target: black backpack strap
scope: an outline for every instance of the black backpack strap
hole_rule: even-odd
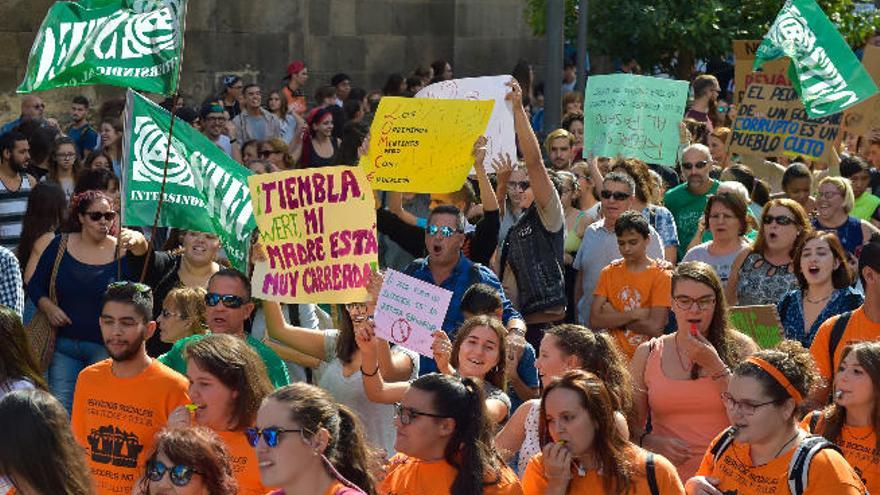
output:
[[[831,375],[834,376],[836,367],[834,361],[836,350],[842,338],[849,321],[853,313],[854,312],[850,311],[840,315],[833,326],[829,340],[829,363],[831,367]]]
[[[810,436],[802,441],[794,453],[789,467],[788,478],[789,489],[792,495],[803,495],[807,487],[810,463],[815,456],[822,450],[830,448],[840,452],[839,448],[834,444],[823,437],[819,436]]]
[[[820,418],[821,420],[822,412],[823,411],[817,410],[812,412],[810,417],[809,424],[809,433],[815,434]]]
[[[646,458],[646,470],[647,480],[649,488],[651,495],[660,495],[659,487],[658,486],[656,476],[656,470],[654,454],[648,451]]]
[[[710,452],[713,456],[713,463],[717,463],[720,458],[727,449],[733,442],[735,437],[735,427],[728,427],[723,433],[716,444],[710,449]]]

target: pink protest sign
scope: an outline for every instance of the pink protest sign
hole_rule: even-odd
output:
[[[393,270],[388,269],[377,300],[375,316],[375,334],[388,341],[410,349],[428,357],[433,357],[431,346],[434,332],[441,329],[452,296],[452,292]]]

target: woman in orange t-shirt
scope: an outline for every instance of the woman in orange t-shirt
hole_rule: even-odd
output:
[[[257,415],[256,426],[245,430],[250,444],[255,448],[260,467],[261,480],[265,486],[280,487],[270,495],[299,494],[350,495],[376,495],[371,464],[377,457],[367,443],[362,425],[353,412],[345,406],[337,403],[329,393],[321,388],[303,383],[296,383],[278,389],[264,401]]]
[[[540,433],[543,450],[530,460],[523,478],[523,490],[526,495],[605,494],[647,495],[653,493],[651,483],[655,485],[656,492],[663,495],[684,494],[683,487],[673,465],[662,456],[648,453],[630,442],[615,424],[614,402],[605,384],[594,374],[580,370],[572,370],[550,383],[542,394],[540,417]]]
[[[880,360],[880,342],[865,342],[848,346],[843,349],[841,363],[834,379],[834,404],[822,411],[815,411],[802,420],[801,426],[811,432],[823,436],[840,447],[844,456],[853,467],[869,491],[880,492],[880,444],[877,433],[880,426]]]
[[[404,394],[401,403],[395,404],[397,436],[394,447],[398,454],[391,458],[386,466],[386,474],[377,491],[382,495],[518,495],[522,493],[518,479],[495,451],[493,439],[493,427],[487,413],[480,384],[471,379],[432,373],[416,379]]]
[[[244,432],[245,428],[253,426],[260,403],[273,389],[262,360],[259,356],[243,339],[225,334],[211,334],[196,342],[191,343],[186,349],[187,363],[187,375],[190,381],[189,392],[192,404],[177,408],[169,417],[168,426],[182,426],[194,423],[213,429],[229,448],[234,475],[239,485],[239,495],[262,495],[268,491],[261,483],[255,451],[248,445]]]
[[[687,481],[686,490],[689,495],[722,495],[727,492],[742,495],[787,495],[791,493],[788,478],[793,455],[809,435],[798,427],[795,414],[799,405],[820,380],[810,353],[796,341],[783,341],[776,349],[759,351],[737,366],[723,398],[734,433],[733,439],[726,449],[713,453],[713,448],[728,437],[728,430],[715,439],[704,457],[696,476]],[[803,495],[861,495],[866,493],[863,483],[843,456],[834,449],[826,448],[818,451],[811,460]]]

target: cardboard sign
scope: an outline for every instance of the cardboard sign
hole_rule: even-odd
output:
[[[844,111],[845,128],[847,132],[862,136],[866,136],[870,134],[872,130],[880,128],[880,96],[876,95]],[[865,48],[864,55],[862,59],[862,63],[875,82],[880,86],[880,47],[868,44]]]
[[[415,98],[444,99],[481,100],[494,100],[495,104],[486,129],[487,149],[484,167],[489,173],[493,172],[492,161],[496,159],[502,159],[506,153],[513,159],[517,158],[514,121],[512,103],[505,98],[510,89],[506,84],[514,78],[509,75],[470,78],[465,78],[438,82],[425,87],[416,94]]]
[[[248,181],[261,241],[267,252],[267,261],[255,264],[252,279],[253,297],[288,303],[345,303],[366,301],[370,274],[377,269],[378,251],[374,197],[365,176],[359,167],[335,166],[249,176]]]
[[[787,72],[790,60],[787,58],[765,63],[759,72],[753,72],[753,66],[757,49],[763,40],[733,40],[733,49],[735,60],[734,89],[732,104],[741,102],[745,91],[751,83],[770,84],[786,86],[791,85]]]
[[[627,74],[591,76],[587,82],[584,113],[584,157],[595,156],[618,156],[635,158],[651,163],[674,166],[679,144],[679,124],[684,113],[688,90],[688,82]]]
[[[773,348],[784,339],[784,334],[775,305],[757,305],[755,306],[738,306],[729,308],[729,319],[732,326],[753,339],[762,349]]]
[[[799,97],[793,87],[787,86],[760,84],[753,84],[746,90],[744,98],[738,109],[737,115],[728,144],[730,152],[740,154],[766,157],[789,156],[803,156],[810,160],[830,163],[835,143],[838,139],[842,115],[840,113],[818,119],[809,119]]]
[[[473,165],[472,149],[477,138],[484,134],[495,103],[491,101],[420,99],[396,97],[382,97],[371,127],[369,154],[362,159],[360,164],[374,189],[391,191],[425,193],[451,193],[460,189]]]
[[[379,337],[417,352],[427,357],[433,357],[431,346],[433,342],[433,332],[442,331],[442,326],[453,292],[390,269],[385,276],[376,305],[375,318],[375,332]]]

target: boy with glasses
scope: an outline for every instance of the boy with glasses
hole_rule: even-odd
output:
[[[708,147],[702,144],[692,144],[684,149],[682,156],[681,165],[682,174],[685,182],[673,188],[666,192],[663,203],[675,218],[679,241],[679,246],[689,246],[692,239],[696,233],[700,219],[703,215],[709,196],[717,192],[720,182],[709,177],[713,161]],[[686,250],[681,248],[678,253],[678,261],[682,259]]]
[[[245,322],[252,315],[255,305],[251,299],[250,282],[244,274],[233,268],[223,268],[210,278],[205,298],[206,306],[206,322],[210,333],[230,334],[243,339],[256,351],[266,366],[269,378],[276,388],[289,384],[290,380],[286,365],[272,349],[245,332]],[[206,335],[193,335],[176,342],[170,351],[159,357],[159,361],[182,374],[186,372],[185,348],[191,342],[201,340]]]
[[[95,493],[110,495],[130,493],[143,470],[146,457],[152,449],[154,437],[164,427],[171,412],[178,407],[189,403],[187,379],[147,355],[144,342],[156,331],[156,322],[152,321],[153,305],[151,289],[142,283],[117,282],[110,285],[105,293],[99,323],[104,344],[110,357],[86,368],[79,374],[74,395],[71,424],[75,439],[84,449],[93,475]]]

